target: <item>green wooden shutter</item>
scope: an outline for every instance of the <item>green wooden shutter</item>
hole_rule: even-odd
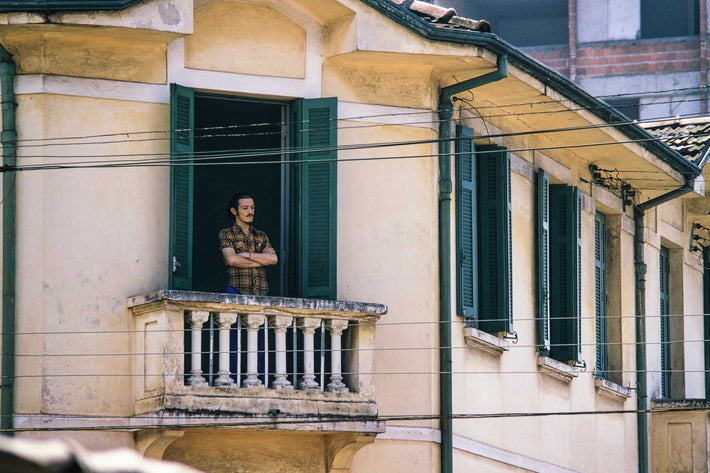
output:
[[[513,333],[512,306],[512,249],[510,183],[510,162],[507,149],[495,146],[478,147],[476,157],[477,165],[479,253],[479,299],[480,303],[479,328],[484,331],[492,333],[503,332]]]
[[[476,174],[476,164],[474,154],[473,129],[459,125],[456,129],[457,140],[456,145],[456,228],[457,250],[457,292],[458,314],[468,319],[470,325],[477,327],[478,321],[478,290],[477,243],[476,190],[475,186]]]
[[[549,250],[549,228],[550,223],[549,212],[549,174],[540,168],[537,175],[537,257],[538,297],[537,336],[538,350],[543,354],[549,354],[550,348],[550,299]]]
[[[171,83],[170,135],[171,167],[170,236],[169,255],[170,253],[169,287],[173,289],[192,290],[193,262],[193,172],[192,160],[194,149],[194,90]]]
[[[550,265],[551,297],[550,309],[551,339],[551,356],[559,361],[581,363],[581,271],[581,192],[577,188],[566,186],[550,186]]]
[[[705,247],[703,250],[703,268],[704,318],[704,355],[705,377],[705,395],[706,399],[710,398],[710,247]]]
[[[598,212],[595,215],[595,299],[596,343],[596,352],[595,375],[600,378],[608,379],[608,362],[606,296],[606,254],[605,239],[606,223],[605,216]]]
[[[323,98],[321,99],[304,99],[296,101],[294,105],[295,143],[303,150],[310,150],[297,155],[303,163],[298,166],[298,185],[296,189],[297,211],[296,222],[298,239],[297,244],[298,283],[299,295],[307,298],[336,299],[337,295],[336,273],[337,223],[337,123],[337,98]]]
[[[669,303],[669,253],[667,247],[661,247],[659,254],[660,311],[660,330],[661,372],[661,397],[667,397],[670,395],[671,378],[671,368],[670,349],[669,314],[670,310]]]

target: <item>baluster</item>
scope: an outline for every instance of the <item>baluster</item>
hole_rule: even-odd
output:
[[[188,385],[197,387],[208,384],[202,374],[201,366],[202,344],[202,326],[209,318],[209,312],[205,311],[189,311],[186,315],[186,320],[190,326],[191,330],[191,368],[190,373],[191,375],[188,379]]]
[[[263,385],[262,381],[258,378],[258,335],[259,327],[265,323],[265,317],[262,313],[242,314],[242,321],[247,327],[247,376],[243,383],[244,387],[258,387]]]
[[[230,376],[231,373],[229,359],[230,361],[230,330],[232,325],[236,322],[238,315],[234,313],[218,313],[216,319],[219,329],[219,367],[218,376],[215,382],[215,386],[230,386],[235,384],[233,379]]]
[[[304,373],[299,388],[307,390],[319,389],[319,384],[315,381],[314,362],[314,333],[321,325],[321,319],[315,318],[303,318],[299,320],[299,324],[303,332],[304,342]]]
[[[272,384],[272,388],[280,390],[291,390],[294,388],[287,379],[286,372],[286,335],[287,329],[293,324],[293,317],[276,315],[269,318],[271,324],[274,328],[275,336],[275,345],[276,361],[275,378]]]
[[[343,332],[348,326],[348,321],[340,319],[330,319],[327,326],[331,336],[331,373],[330,382],[327,386],[328,391],[335,392],[349,392],[348,388],[342,381],[343,378],[341,370],[341,337]]]

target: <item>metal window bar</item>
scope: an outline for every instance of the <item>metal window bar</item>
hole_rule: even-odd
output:
[[[264,353],[260,354],[264,359],[264,385],[267,389],[269,386],[269,356],[270,352],[269,347],[269,317],[266,317],[263,328],[264,342]]]
[[[325,389],[325,333],[326,331],[324,326],[321,326],[320,331],[320,344],[319,348],[320,354],[320,389],[322,393]]]
[[[207,327],[208,332],[209,336],[208,361],[208,367],[207,380],[209,385],[212,386],[214,385],[215,375],[215,342],[214,338],[215,330],[215,313],[210,312]]]
[[[240,315],[236,322],[236,363],[236,385],[239,389],[241,387],[242,373],[241,365],[242,359],[241,339],[242,333],[242,320]]]
[[[292,363],[292,374],[291,378],[292,385],[294,389],[298,389],[298,337],[295,318],[294,322],[290,329],[291,331],[291,335],[292,345],[291,349]]]

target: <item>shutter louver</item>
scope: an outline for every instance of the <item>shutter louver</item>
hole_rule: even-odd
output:
[[[581,272],[581,192],[577,188],[566,186],[550,186],[550,261],[551,301],[550,305],[551,343],[551,356],[559,361],[581,363]]]
[[[608,379],[608,359],[607,336],[606,301],[606,250],[605,246],[606,220],[604,215],[597,212],[595,216],[595,308],[596,334],[596,361],[595,372],[597,377]]]
[[[667,247],[661,247],[659,254],[660,316],[660,340],[661,362],[661,397],[665,398],[670,396],[671,376],[671,370],[670,349],[669,314],[670,310],[669,305],[669,253]]]
[[[573,352],[576,358],[571,358],[578,363],[582,363],[582,352],[581,313],[582,315],[581,304],[582,299],[581,292],[581,271],[582,249],[582,226],[581,222],[582,212],[582,194],[580,190],[575,188],[573,193],[574,195],[574,204],[573,209],[576,232],[574,236],[576,257],[574,261],[574,270],[576,284],[573,290],[576,305],[576,309],[572,319],[572,331],[569,336],[574,342]]]
[[[710,247],[706,246],[703,250],[703,272],[704,314],[703,318],[704,324],[704,352],[705,388],[706,398],[710,398],[710,314]]]
[[[549,231],[550,227],[549,208],[549,176],[547,172],[541,169],[537,175],[537,240],[538,302],[537,335],[538,350],[543,354],[549,354],[550,348],[550,290],[549,267]]]
[[[480,302],[479,329],[491,333],[513,333],[512,306],[512,239],[511,230],[510,169],[509,155],[505,148],[494,146],[480,147],[476,156],[477,161],[479,233],[478,241],[480,246],[479,260]]]
[[[192,290],[193,283],[192,279],[193,239],[193,168],[192,163],[194,148],[194,90],[171,83],[170,136],[171,168],[171,205],[170,246],[169,253],[170,257],[169,284],[170,289]]]
[[[476,165],[474,151],[473,130],[459,125],[456,130],[457,135],[456,148],[456,192],[457,268],[457,291],[458,313],[468,319],[471,325],[477,327],[478,321],[477,234],[476,200],[475,187]]]
[[[303,297],[335,300],[337,296],[336,273],[337,222],[336,217],[337,205],[337,103],[335,97],[321,99],[299,100],[294,103],[295,140],[297,147],[304,151],[297,155],[297,159],[303,161],[299,166],[299,186],[297,200],[297,216],[295,224],[298,228],[298,235],[299,295]]]

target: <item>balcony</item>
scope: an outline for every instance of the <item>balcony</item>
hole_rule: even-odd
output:
[[[710,461],[708,457],[708,446],[710,418],[710,399],[653,399],[651,403],[651,443],[650,447],[652,464],[654,471],[679,472],[708,472]]]
[[[128,306],[133,315],[135,330],[132,340],[135,415],[155,426],[203,426],[207,416],[211,425],[238,425],[266,428],[362,432],[380,432],[384,427],[377,419],[373,373],[375,323],[387,310],[386,306],[378,304],[177,291],[162,291],[128,298]],[[298,423],[285,422],[297,416]]]

